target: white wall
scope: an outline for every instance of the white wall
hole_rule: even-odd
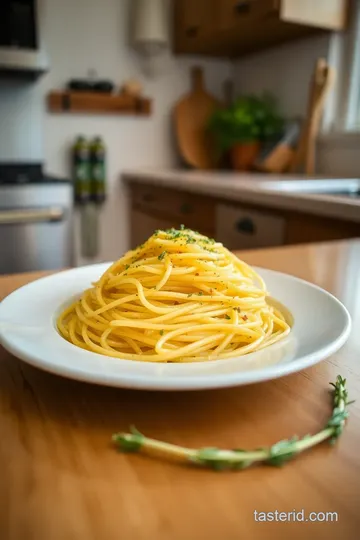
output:
[[[128,25],[130,0],[43,0],[44,10],[44,38],[51,65],[51,72],[34,85],[13,84],[0,82],[0,160],[14,159],[33,160],[44,158],[47,171],[57,175],[66,175],[70,174],[69,159],[69,149],[76,135],[81,134],[88,136],[101,135],[105,141],[108,151],[108,201],[102,211],[101,228],[101,251],[97,260],[109,260],[119,257],[127,247],[127,205],[119,177],[123,169],[146,166],[174,166],[177,162],[171,126],[171,112],[174,102],[189,89],[189,69],[198,59],[176,59],[168,55],[162,62],[162,72],[153,80],[145,79],[141,71],[139,59],[128,45]],[[50,89],[61,88],[71,77],[85,77],[89,69],[95,69],[99,77],[112,79],[120,84],[125,78],[136,77],[142,81],[147,95],[154,97],[154,113],[149,119],[121,116],[51,115],[45,111],[45,96]],[[205,69],[208,89],[220,96],[224,79],[228,78],[231,72],[230,61],[201,61]],[[79,257],[79,262],[85,262]]]
[[[320,136],[318,141],[317,150],[317,165],[318,169],[321,173],[342,178],[353,177],[360,178],[360,132],[347,132],[349,133],[330,134],[327,136]]]
[[[14,160],[35,161],[42,158],[43,150],[42,115],[43,98],[39,83],[26,83],[22,81],[13,82],[2,79],[0,81],[0,161],[10,161]]]
[[[278,99],[279,105],[283,113],[288,116],[294,116],[303,115],[306,111],[307,99],[311,75],[317,59],[321,57],[328,58],[330,35],[321,35],[285,44],[261,53],[251,55],[237,61],[234,66],[235,76],[235,89],[238,94],[270,92]]]

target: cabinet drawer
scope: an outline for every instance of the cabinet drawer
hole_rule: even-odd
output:
[[[223,0],[218,3],[218,19],[221,30],[228,30],[236,27],[240,29],[243,28],[250,32],[252,27],[248,25],[256,24],[259,20],[275,14],[279,12],[280,6],[279,0]]]
[[[226,246],[230,250],[258,248],[275,246],[284,244],[285,234],[285,219],[279,216],[256,211],[223,204],[218,204],[216,212],[216,238]]]
[[[187,227],[198,230],[203,233],[213,233],[215,228],[215,204],[214,200],[200,195],[191,194],[169,189],[137,184],[139,185],[133,185],[131,190],[133,207],[153,216],[160,217],[171,220],[175,226],[179,221]]]

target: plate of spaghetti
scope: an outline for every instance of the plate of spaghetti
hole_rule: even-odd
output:
[[[21,359],[35,366],[57,374],[84,381],[120,387],[156,390],[188,390],[233,386],[271,379],[297,371],[324,359],[342,346],[350,332],[350,318],[346,309],[335,297],[316,286],[291,276],[268,270],[251,267],[228,250],[220,243],[192,230],[182,228],[156,231],[146,242],[114,262],[73,269],[46,277],[20,288],[5,299],[0,306],[0,335],[3,346]]]

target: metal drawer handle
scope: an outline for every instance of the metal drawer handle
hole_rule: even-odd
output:
[[[249,218],[243,218],[238,221],[237,221],[235,225],[235,229],[239,232],[250,235],[252,235],[256,234],[256,227],[253,221]]]
[[[0,225],[26,224],[29,223],[54,222],[58,222],[63,220],[66,213],[64,209],[60,207],[49,207],[47,208],[17,209],[5,210],[0,210]]]

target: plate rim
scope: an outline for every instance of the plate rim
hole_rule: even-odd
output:
[[[232,373],[214,374],[205,374],[191,379],[191,375],[176,375],[176,379],[165,378],[156,382],[154,376],[144,375],[140,378],[127,375],[121,376],[117,375],[110,377],[106,374],[82,371],[76,368],[72,370],[67,366],[60,366],[46,362],[31,352],[25,353],[12,340],[7,339],[6,331],[2,331],[0,322],[0,343],[12,354],[29,365],[50,373],[70,379],[99,385],[140,390],[167,391],[183,391],[215,389],[253,384],[282,377],[300,371],[318,363],[335,353],[345,344],[351,332],[352,326],[351,317],[346,307],[336,296],[319,286],[302,278],[283,272],[263,267],[251,266],[257,271],[263,271],[291,281],[294,280],[320,292],[336,303],[344,316],[344,325],[340,334],[328,344],[315,351],[294,359],[290,362],[271,365],[257,370],[240,371]],[[62,270],[34,280],[13,291],[3,299],[0,305],[0,317],[3,304],[11,301],[11,297],[22,293],[33,285],[75,272],[80,274],[87,270],[98,268],[107,268],[111,263],[96,263],[90,265],[69,269]],[[122,359],[116,359],[88,351],[82,351],[105,358],[136,365],[134,361]],[[75,346],[63,340],[71,347]],[[162,365],[155,363],[147,363],[155,365]],[[269,346],[274,348],[277,344]],[[149,377],[154,378],[150,382]]]

